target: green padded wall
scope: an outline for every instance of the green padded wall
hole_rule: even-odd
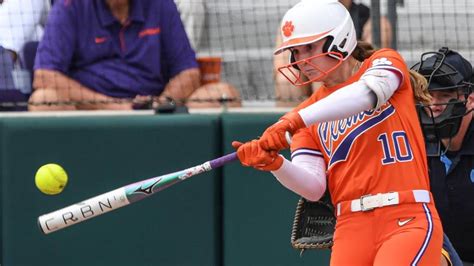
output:
[[[223,220],[224,248],[223,260],[225,266],[244,266],[309,265],[329,265],[329,251],[306,251],[301,259],[298,252],[290,246],[290,235],[296,204],[299,197],[282,186],[271,174],[240,166],[240,164],[233,164],[224,168],[223,191],[223,210],[224,216]],[[266,127],[277,121],[280,115],[276,114],[228,114],[222,116],[223,146],[225,154],[233,150],[230,144],[232,140],[247,141],[260,135]],[[288,158],[288,152],[283,154]]]
[[[0,143],[2,151],[0,156],[2,229],[1,265],[62,265],[214,265],[221,265],[220,206],[220,171],[214,171],[194,177],[176,186],[167,189],[150,198],[88,221],[48,235],[41,234],[36,223],[37,216],[133,182],[193,166],[220,155],[220,122],[218,116],[187,115],[159,116],[36,118],[0,118]],[[48,196],[39,192],[34,185],[34,172],[42,165],[51,162],[62,164],[69,175],[69,182],[62,194],[55,196]]]

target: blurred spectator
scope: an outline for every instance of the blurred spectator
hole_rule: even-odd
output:
[[[231,85],[227,83],[223,82],[216,82],[203,85],[198,91],[191,96],[189,100],[188,107],[193,108],[208,108],[229,107],[233,108],[238,107],[242,107],[241,100],[241,96],[237,89]]]
[[[0,111],[23,111],[26,109],[24,105],[20,105],[27,102],[29,92],[31,91],[31,79],[28,71],[21,69],[17,59],[16,54],[0,46]]]
[[[239,91],[233,86],[221,80],[222,57],[199,57],[197,60],[199,65],[201,81],[201,87],[189,99],[187,106],[191,108],[207,108],[230,107],[241,107],[241,97]]]
[[[0,2],[0,101],[1,105],[0,110],[5,111],[17,111],[26,109],[25,105],[19,105],[26,103],[31,90],[31,74],[25,66],[25,58],[23,52],[25,45],[32,41],[38,41],[41,37],[43,33],[43,26],[45,22],[49,8],[49,0],[5,0]]]
[[[205,19],[205,5],[204,0],[175,0],[178,9],[185,28],[185,30],[193,48],[197,52],[200,47],[200,42],[204,27]]]
[[[458,53],[442,47],[438,52],[432,52],[424,54],[421,61],[412,68],[424,75],[429,82],[428,89],[432,99],[431,104],[420,105],[419,114],[427,144],[427,149],[431,188],[435,201],[437,209],[440,215],[445,233],[449,238],[464,264],[473,266],[474,260],[474,246],[472,242],[474,238],[474,180],[474,125],[473,121],[474,97],[472,90],[472,65]]]
[[[207,108],[230,107],[241,107],[242,105],[239,91],[232,85],[220,80],[220,69],[219,72],[219,76],[217,81],[210,83],[206,81],[206,75],[201,66],[201,87],[188,99],[189,101],[187,105],[190,108]],[[205,25],[206,8],[204,0],[175,0],[188,37],[192,46],[197,53],[200,48],[203,32]],[[202,59],[202,57],[197,60]]]
[[[173,98],[178,103],[185,101],[199,87],[199,73],[194,53],[186,35],[175,3],[171,0],[154,1],[150,0],[131,1],[127,0],[96,0],[80,1],[62,0],[55,3],[50,13],[44,36],[38,48],[33,86],[35,90],[30,100],[29,110],[120,109],[133,109],[132,98],[135,103],[149,103],[150,97],[160,96]]]
[[[370,17],[370,8],[362,4],[358,4],[351,0],[339,0],[349,11],[353,20],[357,35],[357,39],[371,43],[372,43],[372,23]],[[387,17],[381,16],[380,20],[381,42],[381,48],[390,47],[392,39],[392,27]]]
[[[50,7],[50,0],[3,0],[0,4],[0,45],[9,50],[17,54],[19,54],[27,42],[40,40],[43,34],[43,30]]]
[[[284,107],[288,107],[295,106],[303,100],[310,96],[316,88],[317,88],[321,85],[317,83],[313,83],[295,88],[284,76],[279,73],[278,68],[288,64],[289,60],[289,50],[278,55],[274,56],[274,69],[273,69],[275,85],[276,102],[277,106]],[[372,24],[370,18],[370,9],[363,4],[354,3],[353,0],[339,0],[348,10],[354,23],[358,40],[360,40],[372,43]],[[382,16],[380,21],[381,35],[381,41],[382,47],[389,47],[392,39],[392,29],[389,20],[384,16]],[[278,33],[275,47],[279,47],[281,43],[281,38],[280,33]]]

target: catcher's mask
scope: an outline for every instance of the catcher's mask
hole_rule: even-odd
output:
[[[445,102],[428,105],[421,104],[417,104],[417,111],[425,137],[428,142],[437,142],[443,139],[454,137],[458,133],[463,116],[467,114],[466,104],[468,95],[471,93],[472,87],[471,79],[472,73],[472,65],[458,53],[450,50],[446,47],[442,47],[438,52],[431,52],[423,53],[420,61],[411,68],[424,76],[428,82],[428,91],[431,93],[435,91],[441,91],[454,92],[454,97]],[[437,105],[444,105],[445,109],[436,117],[432,108]]]
[[[341,63],[348,58],[357,45],[356,34],[353,22],[348,11],[339,1],[335,0],[316,1],[310,0],[303,0],[287,11],[282,20],[281,27],[282,44],[275,51],[275,55],[297,46],[312,44],[320,40],[326,39],[323,46],[322,53],[302,60],[296,61],[293,53],[290,53],[289,64],[278,68],[278,71],[284,75],[293,85],[299,86],[318,81],[335,69]],[[335,65],[326,70],[315,66],[314,61],[327,55],[337,61]],[[305,74],[297,64],[307,64],[320,74],[314,76],[308,81],[304,79]]]

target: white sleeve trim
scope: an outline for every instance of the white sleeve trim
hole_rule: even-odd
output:
[[[402,83],[404,79],[404,75],[402,71],[398,68],[392,66],[382,65],[377,65],[379,66],[374,66],[367,69],[366,72],[371,70],[378,69],[389,70],[396,73],[400,74],[401,80],[400,84],[401,83]]]
[[[281,184],[299,195],[310,201],[317,201],[322,197],[326,189],[326,167],[323,158],[319,156],[305,155],[301,155],[295,157],[291,162],[285,159],[283,165],[277,170],[271,172]]]
[[[311,149],[307,149],[303,148],[302,149],[298,149],[292,152],[291,154],[291,158],[293,161],[294,157],[302,155],[311,155],[323,157],[323,155],[320,151]]]
[[[360,80],[364,81],[367,86],[376,94],[377,98],[377,103],[375,107],[376,109],[386,103],[398,88],[401,83],[401,76],[397,75],[397,73],[401,73],[398,69],[394,68],[399,72],[396,73],[392,70],[387,69],[385,65],[384,68],[371,68],[365,71],[365,73],[361,76]]]

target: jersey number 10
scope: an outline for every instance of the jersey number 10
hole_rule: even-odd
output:
[[[394,131],[391,135],[391,141],[389,141],[389,136],[387,136],[387,133],[383,133],[378,136],[377,140],[381,142],[384,155],[384,158],[381,160],[383,165],[390,164],[397,162],[404,162],[413,160],[413,155],[412,150],[410,146],[405,131]]]

